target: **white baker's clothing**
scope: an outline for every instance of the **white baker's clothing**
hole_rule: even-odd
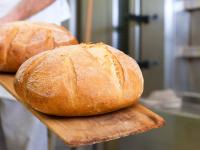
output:
[[[12,101],[5,99],[0,99],[0,116],[1,122],[0,127],[2,128],[3,134],[4,135],[0,135],[4,137],[5,141],[0,141],[0,150],[5,150],[1,146],[1,145],[5,145],[7,150],[48,150],[48,135],[46,126],[43,124],[33,115],[22,105],[17,101]]]
[[[30,21],[34,21],[50,23],[54,23],[60,25],[61,23],[62,22],[70,18],[70,11],[68,3],[67,4],[66,0],[56,0],[56,1],[46,8],[38,13],[27,19],[25,20]],[[10,11],[14,9],[22,0],[0,0],[0,19],[7,15]]]
[[[0,140],[0,149],[2,149],[2,145],[6,146],[7,150],[48,150],[47,137],[47,127],[43,124],[34,116],[11,95],[2,87],[0,85],[0,126],[3,130],[4,139],[5,137],[5,142]],[[61,22],[70,18],[70,12],[69,7],[66,0],[57,0],[42,11],[27,19],[27,21],[34,21],[41,22],[54,23],[61,26]],[[6,15],[23,0],[0,0],[0,19]]]
[[[70,10],[68,3],[67,4],[66,0],[57,0],[49,6],[43,10],[27,19],[25,20],[28,21],[33,21],[50,23],[54,23],[58,25],[61,25],[61,21],[62,22],[70,18],[71,17]],[[0,0],[0,19],[4,17],[6,15],[19,4],[22,0]],[[10,100],[14,100],[16,99],[1,86],[0,87],[0,98],[2,98]]]

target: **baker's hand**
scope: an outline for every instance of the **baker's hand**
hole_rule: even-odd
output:
[[[8,15],[1,19],[0,20],[0,25],[10,22],[15,21],[19,21],[24,20],[28,18],[41,11],[53,3],[56,0],[22,0],[17,7],[12,10]]]
[[[1,18],[3,19],[0,19],[0,25],[2,25],[6,23],[10,22],[9,19],[5,18]]]

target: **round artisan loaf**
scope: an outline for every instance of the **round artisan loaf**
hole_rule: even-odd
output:
[[[85,116],[102,114],[114,111],[134,104],[140,97],[143,91],[143,77],[140,69],[137,63],[130,57],[120,51],[102,43],[96,44],[83,44],[60,47],[50,51],[43,52],[27,60],[19,69],[14,80],[14,88],[18,95],[35,109],[39,111],[47,114],[63,116]]]
[[[13,22],[5,24],[0,26],[0,72],[16,72],[20,66],[24,61],[37,54],[44,51],[55,48],[55,47],[62,46],[78,44],[78,43],[75,37],[68,31],[65,28],[52,24],[36,22],[28,22],[20,21],[18,22]]]

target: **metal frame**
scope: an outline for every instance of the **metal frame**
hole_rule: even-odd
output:
[[[164,88],[167,89],[169,88],[174,89],[175,79],[175,57],[174,53],[175,39],[175,28],[174,22],[175,18],[174,11],[174,0],[165,0],[164,11]]]
[[[140,43],[141,45],[140,40],[141,28],[139,23],[138,22],[135,26],[135,59],[138,63],[140,60],[140,46],[141,48]],[[141,13],[141,0],[135,0],[135,15],[139,16]]]
[[[76,30],[77,24],[77,0],[69,0],[69,4],[71,9],[71,17],[69,21],[69,30],[72,34],[72,35],[76,36],[77,34],[77,28]]]

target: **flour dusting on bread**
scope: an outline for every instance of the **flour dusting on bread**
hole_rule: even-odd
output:
[[[34,108],[44,113],[63,116],[86,116],[103,114],[127,107],[135,103],[140,97],[143,91],[143,79],[142,74],[137,64],[133,59],[116,49],[102,43],[96,44],[83,44],[60,47],[35,56],[24,63],[19,69],[15,78],[14,86],[17,93],[22,98]]]

